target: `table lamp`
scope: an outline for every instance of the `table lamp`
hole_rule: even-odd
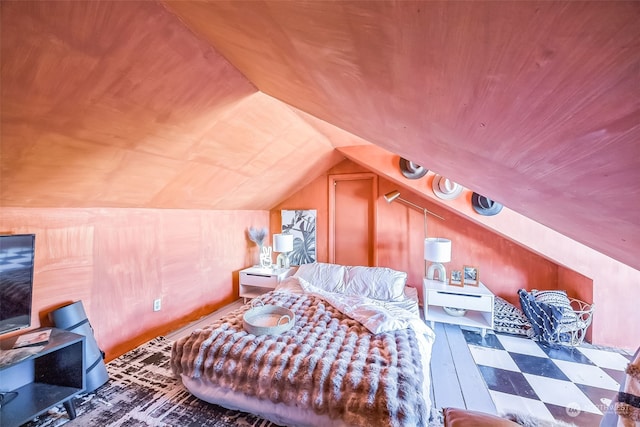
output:
[[[290,262],[288,253],[293,250],[293,244],[294,240],[292,234],[282,233],[284,234],[273,234],[273,252],[279,252],[276,262],[277,268],[290,268]]]
[[[451,262],[451,240],[442,238],[426,238],[424,242],[424,259],[432,263],[427,270],[427,279],[434,280],[438,280],[446,283],[447,279],[445,267],[442,263]],[[436,272],[438,275],[438,279],[436,279]]]

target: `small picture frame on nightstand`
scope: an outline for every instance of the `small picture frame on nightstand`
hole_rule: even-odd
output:
[[[479,286],[479,268],[475,266],[464,265],[463,268],[463,285],[475,286]]]
[[[460,270],[451,270],[449,284],[452,286],[457,286],[461,287],[463,286],[462,275],[462,271]]]

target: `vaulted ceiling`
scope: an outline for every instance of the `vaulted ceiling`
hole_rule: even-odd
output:
[[[500,202],[511,209],[636,268],[640,267],[640,48],[640,2],[569,2],[251,1],[210,1],[75,2],[1,1],[1,137],[0,202],[2,206],[74,207],[101,206],[206,209],[268,209],[342,159],[335,147],[371,143],[423,165]]]

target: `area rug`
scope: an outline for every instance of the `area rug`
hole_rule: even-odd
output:
[[[85,426],[152,426],[156,427],[179,426],[225,427],[230,426],[259,427],[273,427],[275,424],[248,413],[229,410],[200,400],[191,395],[172,374],[169,363],[172,342],[163,337],[159,337],[131,351],[107,364],[110,380],[94,392],[82,395],[76,400],[77,417],[70,421],[62,405],[57,407],[24,426],[30,427]]]
[[[212,427],[276,427],[276,424],[251,414],[227,409],[200,400],[193,396],[184,388],[179,379],[173,377],[169,364],[172,342],[163,337],[159,337],[106,364],[111,380],[94,392],[79,396],[76,401],[77,417],[70,421],[62,404],[22,427],[92,426],[181,427],[185,426]],[[428,427],[442,427],[441,411],[434,410]]]

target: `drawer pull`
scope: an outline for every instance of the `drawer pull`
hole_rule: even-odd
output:
[[[454,295],[459,296],[468,297],[479,298],[483,297],[480,295],[474,295],[462,294],[451,292],[441,291],[437,291],[438,294]]]

